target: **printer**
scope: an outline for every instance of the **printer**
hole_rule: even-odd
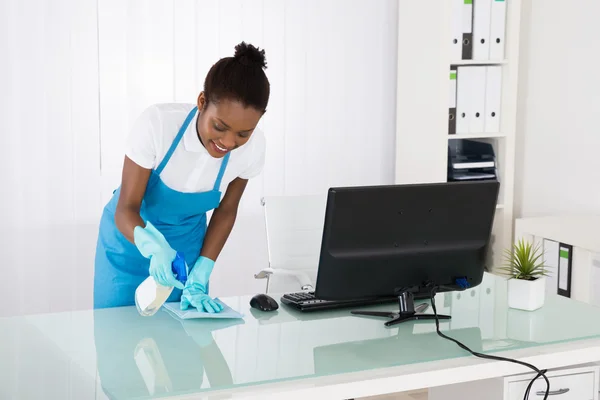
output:
[[[448,151],[448,181],[483,180],[497,180],[498,176],[497,171],[497,164],[494,150],[492,144],[468,139],[453,139],[449,140]]]

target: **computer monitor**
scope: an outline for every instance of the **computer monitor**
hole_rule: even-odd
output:
[[[414,310],[414,296],[428,295],[435,286],[437,292],[458,290],[479,285],[482,281],[498,197],[499,183],[495,180],[419,184],[391,185],[359,187],[331,188],[328,193],[322,241],[315,293],[316,297],[325,300],[338,300],[398,296],[400,311],[388,325],[413,319],[427,319],[432,316],[416,314]],[[381,313],[352,312],[356,314],[385,316]],[[449,316],[439,316],[445,320]]]

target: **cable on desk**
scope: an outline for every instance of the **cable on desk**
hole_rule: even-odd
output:
[[[545,374],[548,370],[540,370],[536,367],[530,364],[513,359],[496,356],[488,355],[472,351],[465,345],[459,341],[444,334],[440,331],[439,324],[439,320],[435,303],[435,296],[437,287],[434,287],[431,292],[431,296],[430,296],[432,308],[435,316],[436,331],[439,336],[453,342],[466,351],[479,358],[488,359],[499,361],[504,361],[519,364],[527,367],[538,373],[530,382],[524,394],[524,400],[528,400],[530,391],[533,384],[541,375],[546,382],[546,391],[544,396],[544,400],[548,399],[550,388],[549,381]]]

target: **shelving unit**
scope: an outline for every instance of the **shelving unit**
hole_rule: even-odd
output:
[[[506,137],[506,135],[502,133],[488,133],[472,134],[468,133],[470,134],[448,134],[448,139],[476,139],[497,138],[502,138]]]
[[[447,182],[447,169],[448,145],[450,140],[471,139],[492,143],[496,154],[500,191],[494,224],[490,269],[494,269],[501,265],[503,249],[511,245],[513,236],[515,148],[520,26],[521,10],[521,0],[506,0],[506,17],[504,58],[500,60],[457,60],[451,58],[452,18],[452,1],[437,2],[435,7],[429,2],[415,2],[407,0],[400,0],[398,10],[398,50],[396,146],[396,183]],[[502,68],[502,89],[500,132],[490,133],[448,134],[448,115],[450,83],[448,77],[451,65],[461,66],[498,65]]]
[[[508,64],[507,60],[494,61],[486,60],[455,60],[450,62],[450,65],[464,66],[469,65],[501,65]]]

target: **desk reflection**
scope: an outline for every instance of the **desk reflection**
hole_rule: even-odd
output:
[[[141,317],[133,306],[115,309],[94,310],[94,335],[96,350],[98,374],[102,389],[109,399],[146,398],[197,392],[210,387],[225,387],[233,385],[232,373],[228,364],[213,337],[212,332],[245,323],[242,319],[220,320],[181,320],[165,311],[161,311],[151,317]]]
[[[323,374],[359,371],[368,368],[378,368],[419,363],[469,355],[455,344],[439,336],[437,332],[423,333],[411,333],[406,329],[400,329],[396,335],[388,337],[320,346],[314,348],[314,365],[316,374]],[[482,352],[482,340],[480,328],[475,327],[450,330],[444,333],[468,346],[472,351]]]

